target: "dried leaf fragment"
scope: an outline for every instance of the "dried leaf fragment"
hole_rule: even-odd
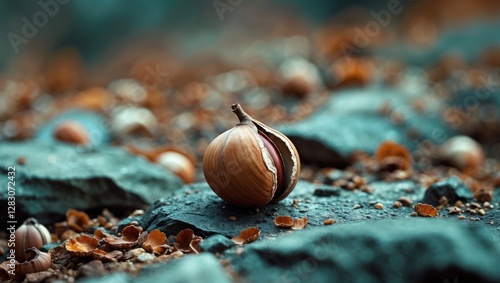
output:
[[[167,241],[167,239],[166,234],[157,229],[155,229],[149,233],[148,237],[146,241],[142,246],[146,251],[150,252],[154,252],[155,248],[159,246],[164,245]]]
[[[66,241],[65,247],[68,252],[73,256],[78,257],[84,257],[89,256],[91,255],[93,250],[97,249],[98,245],[99,245],[98,240],[94,238],[87,235],[81,235],[75,238],[70,238],[67,243]]]
[[[436,208],[435,208],[431,205],[419,203],[417,204],[416,204],[414,208],[418,215],[425,217],[436,217],[438,216],[438,212]]]
[[[68,226],[73,230],[77,232],[86,232],[90,226],[90,222],[91,222],[89,217],[85,212],[76,210],[74,209],[69,209],[66,213],[66,217]]]
[[[260,231],[257,227],[252,227],[247,229],[240,232],[240,235],[236,236],[232,238],[232,241],[238,245],[241,245],[255,241],[260,235]]]
[[[294,222],[292,218],[289,216],[279,216],[274,219],[274,222],[277,227],[289,228],[293,227]]]

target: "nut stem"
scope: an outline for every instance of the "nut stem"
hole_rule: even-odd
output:
[[[251,116],[246,113],[242,108],[239,103],[236,103],[231,105],[231,110],[232,108],[233,113],[235,113],[240,121],[240,123],[253,125]]]

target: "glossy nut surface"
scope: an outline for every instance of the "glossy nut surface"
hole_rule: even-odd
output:
[[[297,183],[300,170],[300,161],[296,148],[288,138],[279,132],[254,119],[244,112],[239,104],[232,104],[232,111],[236,114],[240,121],[235,127],[223,133],[213,140],[207,148],[203,161],[203,172],[208,183],[214,192],[223,199],[235,205],[245,207],[260,207],[272,201],[278,201],[288,196]]]

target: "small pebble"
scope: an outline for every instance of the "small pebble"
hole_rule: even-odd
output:
[[[142,253],[137,256],[137,261],[144,262],[148,262],[153,260],[157,257],[155,255],[148,253]]]
[[[384,208],[383,204],[379,203],[376,203],[374,206],[376,209],[381,210]]]
[[[481,205],[480,204],[475,202],[471,202],[470,205],[472,207],[476,209],[480,209],[481,207]]]
[[[402,206],[402,203],[398,201],[395,201],[393,204],[393,208],[398,208]]]
[[[485,210],[483,209],[479,209],[478,213],[481,215],[485,215]]]
[[[412,201],[407,197],[401,197],[396,200],[399,201],[402,205],[406,207],[410,207],[412,205]]]
[[[373,187],[369,185],[362,185],[360,189],[361,189],[361,191],[369,194],[373,193]]]
[[[409,215],[412,217],[414,217],[418,216],[418,213],[416,212],[411,212]]]
[[[463,220],[467,218],[463,215],[459,215],[458,218],[458,219]]]
[[[357,209],[361,208],[361,205],[359,204],[355,204],[353,207],[353,209]]]
[[[234,216],[230,216],[227,218],[231,221],[236,221],[236,217]]]

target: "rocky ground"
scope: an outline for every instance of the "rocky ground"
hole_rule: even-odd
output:
[[[8,188],[0,197],[0,202],[14,208],[14,213],[0,212],[0,280],[7,282],[436,282],[500,282],[500,60],[498,22],[468,22],[465,28],[458,28],[436,14],[423,24],[435,24],[436,34],[404,40],[394,29],[384,29],[368,48],[357,47],[352,29],[366,22],[334,22],[314,30],[314,35],[289,36],[312,27],[291,25],[280,36],[256,46],[254,37],[241,39],[249,45],[236,53],[224,48],[218,58],[199,56],[195,66],[183,62],[177,54],[163,49],[128,53],[99,66],[99,73],[86,68],[74,49],[61,49],[40,68],[19,78],[0,78],[0,176]],[[229,105],[239,101],[251,116],[286,135],[297,148],[302,167],[296,187],[286,199],[255,208],[239,208],[221,199],[206,182],[201,163],[210,141],[239,122]],[[170,66],[168,78],[156,81],[154,86],[143,84],[155,64]],[[420,20],[430,7],[423,4],[404,17],[410,23]],[[444,13],[458,13],[453,7],[431,3],[431,9]],[[415,36],[414,30],[402,24],[402,33]],[[18,233],[7,229],[14,219]],[[16,237],[16,249],[11,249],[11,238]],[[15,201],[9,198],[8,190],[15,192]],[[426,49],[415,48],[421,44],[430,44]],[[488,8],[486,0],[476,5]],[[11,251],[15,251],[15,260],[10,261]]]

